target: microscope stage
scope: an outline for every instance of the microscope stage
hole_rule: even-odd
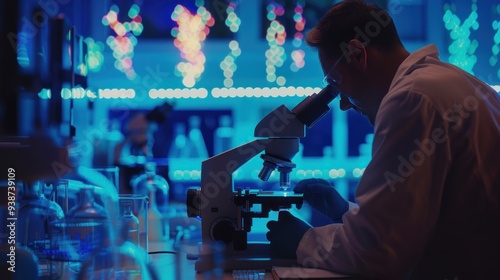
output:
[[[241,196],[237,194],[235,197],[235,202],[237,202],[240,197],[244,201],[248,200],[253,204],[259,204],[264,205],[269,208],[276,211],[281,209],[288,208],[295,204],[298,205],[302,205],[303,201],[303,194],[297,194],[291,191],[273,191],[251,190],[246,190],[241,192]]]

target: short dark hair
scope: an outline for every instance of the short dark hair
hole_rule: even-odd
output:
[[[362,0],[345,0],[345,1],[335,4],[312,30],[307,34],[306,41],[309,45],[324,50],[328,50],[332,56],[341,56],[346,50],[345,48],[350,40],[357,39],[366,45],[382,51],[391,51],[398,47],[402,46],[401,42],[392,18],[388,12],[373,4],[367,3]]]

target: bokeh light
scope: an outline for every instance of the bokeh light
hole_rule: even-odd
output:
[[[188,61],[178,63],[175,69],[175,74],[182,77],[182,83],[187,87],[194,87],[197,81],[199,81],[204,70],[204,64],[206,60],[205,56],[202,50],[202,45],[210,31],[209,27],[213,26],[215,21],[210,12],[203,7],[204,1],[197,0],[196,4],[198,8],[195,14],[192,14],[187,8],[182,5],[177,5],[171,15],[171,19],[179,25],[171,30],[171,34],[175,37],[174,44],[180,51],[180,57]]]
[[[496,19],[492,21],[492,29],[494,30],[493,43],[491,50],[492,54],[489,60],[489,64],[493,67],[497,67],[499,58],[500,48],[500,4],[498,4],[494,10]],[[496,72],[497,78],[500,78],[500,69]]]
[[[292,52],[292,62],[290,66],[291,71],[297,72],[305,66],[305,62],[304,58],[306,53],[300,48],[302,46],[304,37],[303,32],[305,27],[306,21],[305,17],[303,15],[305,0],[297,0],[296,6],[294,10],[294,14],[293,18],[295,22],[295,28],[296,30],[292,44],[297,49]]]
[[[453,11],[455,9],[454,4],[445,4],[444,8],[445,12],[443,16],[443,20],[446,29],[450,31],[450,37],[452,41],[448,48],[449,54],[450,52],[449,62],[467,71],[474,75],[473,68],[477,61],[475,53],[479,44],[479,43],[476,39],[470,40],[471,33],[479,28],[476,0],[472,0],[471,11],[468,17],[462,23],[460,19]]]
[[[287,57],[283,46],[285,42],[287,34],[286,35],[285,27],[278,21],[276,19],[277,16],[282,16],[284,13],[284,8],[279,3],[271,2],[267,7],[268,15],[268,19],[270,20],[270,24],[268,28],[267,27],[266,39],[270,48],[265,52],[266,60],[266,78],[268,82],[272,83],[276,83],[282,87],[286,81],[285,79],[281,79],[277,80],[276,72],[276,68],[282,67]]]
[[[230,53],[225,56],[223,60],[220,64],[220,68],[223,72],[225,78],[223,82],[224,86],[229,88],[234,86],[234,81],[233,79],[234,73],[237,69],[236,60],[241,54],[241,50],[239,44],[236,40],[231,40],[228,45]],[[241,22],[235,11],[237,5],[233,2],[230,2],[226,9],[227,19],[226,17],[225,23],[229,28],[231,32],[236,33],[239,29]]]
[[[132,59],[134,55],[134,48],[137,44],[137,40],[136,36],[138,36],[143,32],[142,18],[139,14],[140,12],[140,8],[137,4],[133,4],[128,11],[128,16],[132,21],[122,23],[118,21],[119,7],[113,4],[108,12],[102,19],[103,25],[108,26],[115,32],[116,36],[108,36],[106,42],[113,52],[113,56],[116,60],[114,64],[116,69],[124,73],[129,80],[133,80],[137,79],[137,75],[133,67],[133,63]],[[89,64],[89,69],[90,68],[90,61]]]
[[[88,71],[94,72],[98,72],[101,69],[104,62],[104,53],[103,55],[104,48],[104,44],[101,42],[96,42],[91,38],[89,37],[84,39],[84,41],[87,45],[87,53],[85,59],[86,64],[87,62],[87,67]]]

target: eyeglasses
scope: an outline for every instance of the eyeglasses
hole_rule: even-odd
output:
[[[338,78],[334,78],[330,77],[330,73],[336,68],[339,63],[346,55],[345,51],[342,56],[336,61],[328,71],[324,77],[322,84],[323,84],[323,87],[325,87],[329,85],[334,85],[332,86],[340,87],[340,77]]]

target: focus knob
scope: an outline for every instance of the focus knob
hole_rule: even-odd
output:
[[[210,234],[211,238],[215,241],[221,241],[225,243],[226,244],[233,242],[234,238],[235,226],[234,222],[233,222],[227,218],[219,218],[213,222],[210,228]]]

